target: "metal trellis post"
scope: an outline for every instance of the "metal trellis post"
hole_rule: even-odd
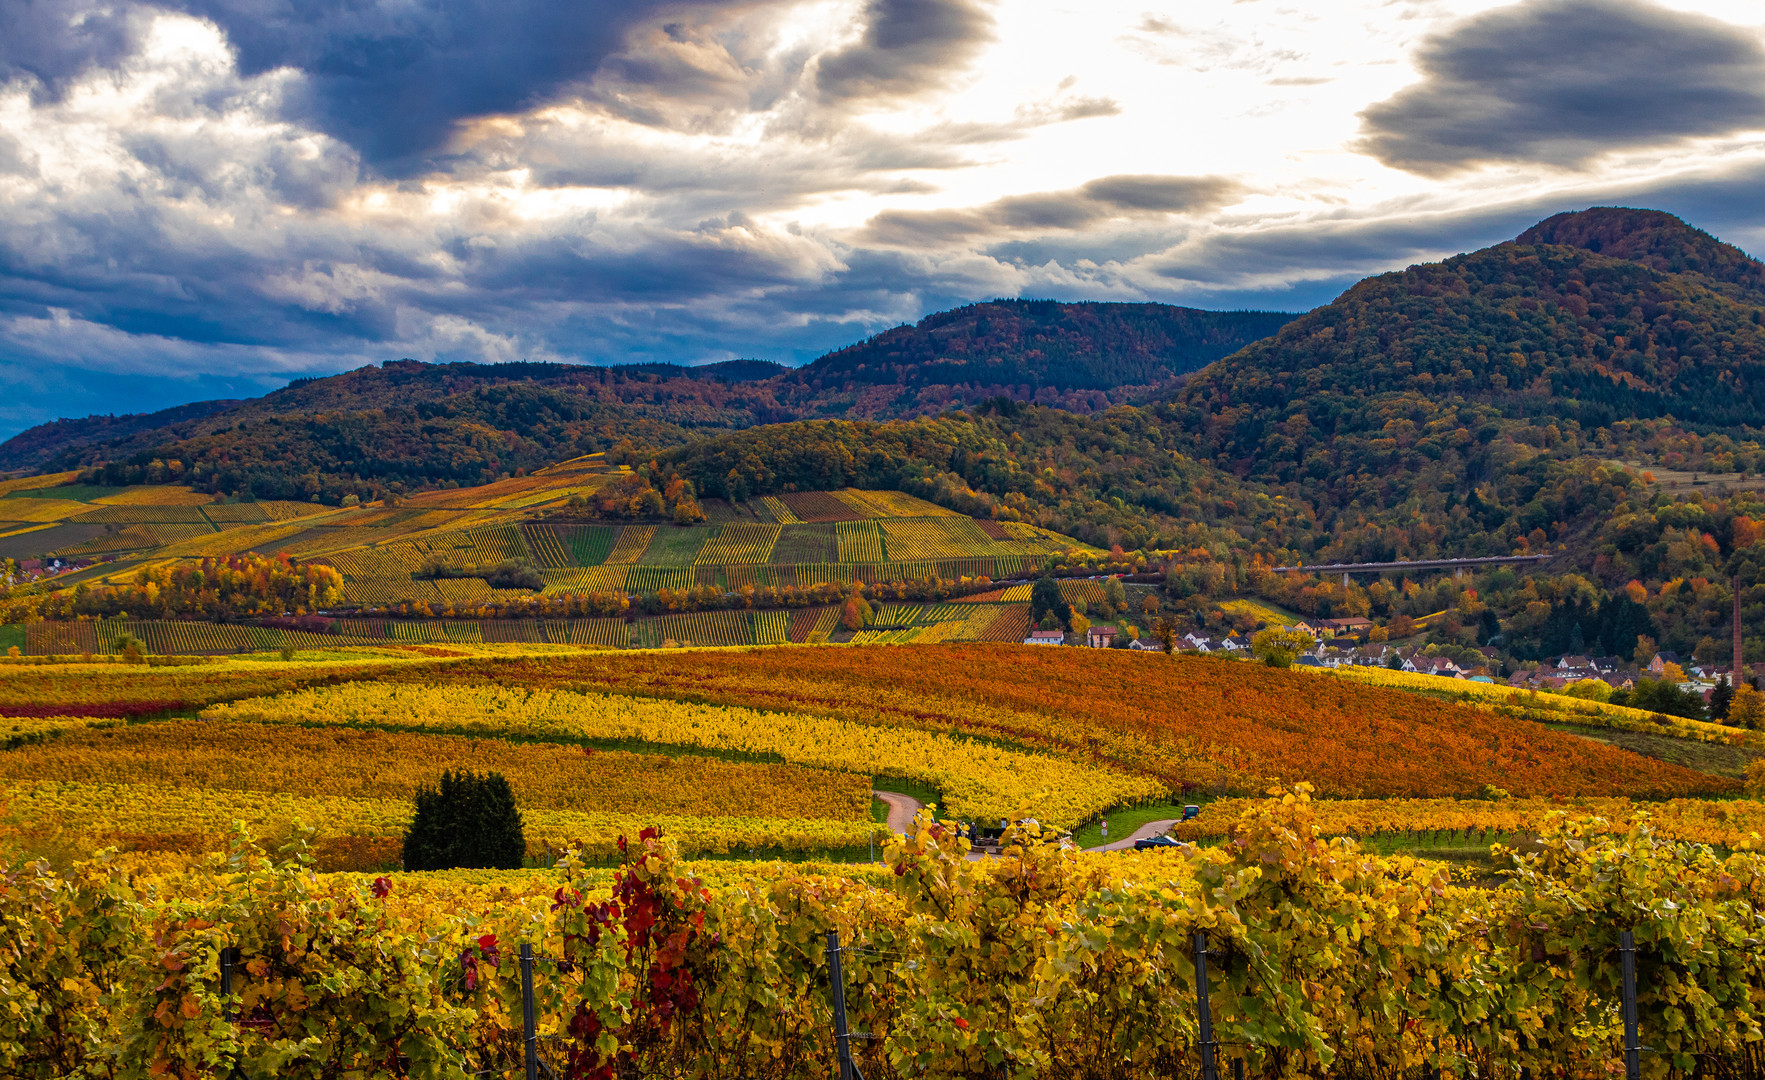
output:
[[[538,1080],[538,1057],[533,976],[533,951],[531,943],[521,943],[519,953],[523,1006],[523,1051],[526,1080]]]
[[[1620,933],[1620,945],[1622,976],[1625,1068],[1627,1080],[1640,1080],[1640,1056],[1636,980],[1635,947],[1632,931],[1626,930]]]
[[[1194,957],[1198,1002],[1201,1067],[1202,1080],[1218,1080],[1218,1075],[1208,995],[1207,950],[1207,936],[1205,931],[1197,931],[1194,936]]]
[[[240,958],[240,951],[237,947],[229,946],[222,949],[219,956],[220,980],[220,991],[226,1001],[223,1012],[223,1019],[231,1023],[235,1018],[232,1001],[234,974]]]
[[[838,1080],[855,1080],[850,1051],[850,1038],[847,1023],[843,976],[838,931],[830,930],[827,935],[827,947],[830,975],[830,991],[835,1031]]]

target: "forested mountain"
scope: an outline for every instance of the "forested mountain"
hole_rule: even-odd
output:
[[[826,356],[782,377],[780,395],[818,414],[871,419],[919,415],[1000,396],[1087,411],[1128,400],[1135,394],[1173,381],[1278,330],[1293,318],[1291,314],[1247,311],[1214,312],[1156,304],[1085,303],[1021,300],[994,300],[928,316],[917,324],[901,326]]]
[[[1765,467],[1756,439],[1765,421],[1765,336],[1757,287],[1765,266],[1668,215],[1645,211],[1598,209],[1550,219],[1511,243],[1360,282],[1337,300],[1198,374],[1153,414],[1184,433],[1185,450],[1260,486],[1311,502],[1332,539],[1325,553],[1362,558],[1405,557],[1428,549],[1477,555],[1508,550],[1537,528],[1551,543],[1580,538],[1619,496],[1603,487],[1600,460],[1624,458],[1725,472]],[[1595,251],[1637,253],[1641,262]]]
[[[601,449],[600,439],[582,439],[581,424],[592,416],[591,427],[630,421],[631,431],[613,434],[671,446],[691,427],[739,428],[796,416],[778,406],[768,382],[785,369],[759,361],[734,361],[694,368],[658,364],[608,368],[542,363],[428,364],[405,359],[324,378],[303,379],[258,399],[184,406],[194,414],[153,422],[178,410],[144,416],[59,421],[29,430],[0,445],[0,469],[32,468],[51,471],[109,462],[144,464],[154,458],[198,464],[209,458],[251,462],[261,455],[251,444],[265,440],[281,443],[298,459],[300,450],[287,433],[311,427],[314,467],[325,472],[334,453],[349,454],[348,447],[322,435],[331,426],[367,431],[398,444],[422,433],[438,439],[434,462],[415,472],[442,481],[477,482],[484,461],[477,452],[455,461],[461,444],[500,445],[491,456],[529,467],[550,462],[523,457],[520,440],[535,441],[539,455],[580,445]]]
[[[287,497],[319,478],[318,494],[340,491],[342,481],[408,486],[480,482],[500,472],[609,448],[625,438],[654,449],[679,444],[701,429],[735,430],[803,417],[895,418],[929,414],[993,396],[1032,399],[1086,412],[1153,390],[1280,327],[1291,315],[1253,312],[1209,312],[1163,305],[994,301],[932,316],[791,370],[765,361],[738,360],[692,368],[661,364],[606,368],[538,363],[488,365],[400,361],[304,381],[250,401],[202,403],[154,415],[90,418],[38,426],[0,445],[0,469],[57,470],[113,463],[112,477],[132,475],[155,460],[178,460],[218,485],[250,486],[262,497]],[[388,462],[357,456],[372,445],[389,447]]]
[[[34,468],[72,450],[101,443],[110,446],[126,445],[130,438],[145,435],[152,442],[161,442],[194,432],[199,422],[241,404],[235,400],[212,400],[185,404],[150,413],[115,415],[96,415],[75,419],[59,419],[36,426],[0,444],[0,468],[5,470]]]

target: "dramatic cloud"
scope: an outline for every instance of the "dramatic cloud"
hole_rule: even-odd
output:
[[[542,103],[595,71],[603,59],[618,49],[632,27],[689,4],[664,0],[459,0],[417,3],[392,0],[167,0],[156,7],[188,13],[218,25],[236,52],[240,74],[248,78],[285,67],[305,73],[301,91],[284,102],[294,117],[350,144],[376,164],[407,171],[423,156],[442,148],[458,121]],[[152,17],[145,7],[78,0],[8,0],[0,9],[0,66],[35,76],[55,94],[94,67],[110,67],[133,50]]]
[[[1126,175],[1099,178],[1071,191],[1012,196],[972,209],[917,211],[888,211],[870,220],[868,236],[877,242],[910,247],[942,244],[957,238],[1055,230],[1078,230],[1112,217],[1201,212],[1223,206],[1243,191],[1242,185],[1228,178]]]
[[[1765,128],[1765,48],[1755,33],[1709,18],[1622,0],[1538,0],[1490,11],[1426,42],[1415,60],[1425,79],[1363,112],[1366,150],[1387,164],[1428,176],[1490,161],[1518,161],[1577,167],[1606,151]]]
[[[817,79],[824,98],[831,100],[912,95],[942,85],[949,74],[975,57],[981,46],[992,39],[993,18],[973,0],[867,0],[863,35],[857,43],[820,59]]]

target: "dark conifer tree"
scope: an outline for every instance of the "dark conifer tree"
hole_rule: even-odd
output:
[[[421,788],[415,795],[415,814],[402,844],[405,870],[435,870],[459,868],[519,869],[524,863],[526,848],[522,819],[508,782],[501,774],[444,771],[437,788]]]
[[[1033,624],[1039,624],[1045,615],[1052,614],[1064,627],[1069,626],[1072,615],[1071,605],[1063,598],[1057,579],[1046,575],[1039,578],[1033,587],[1030,600],[1031,606],[1031,620]]]
[[[1734,696],[1734,691],[1729,679],[1725,678],[1717,681],[1716,685],[1712,691],[1709,703],[1709,720],[1716,722],[1727,721],[1729,708]]]

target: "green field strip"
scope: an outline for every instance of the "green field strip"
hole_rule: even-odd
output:
[[[826,524],[790,524],[783,527],[767,561],[772,564],[813,564],[838,562],[840,557],[834,527]]]
[[[618,531],[615,527],[574,525],[556,527],[574,565],[582,567],[596,567],[606,562],[617,538]]]
[[[83,502],[90,502],[95,499],[117,494],[128,489],[121,487],[110,487],[94,485],[74,485],[11,491],[0,497],[0,499],[53,499]]]
[[[712,534],[714,528],[707,526],[682,527],[666,525],[657,528],[654,536],[637,562],[639,566],[667,566],[690,567]]]

